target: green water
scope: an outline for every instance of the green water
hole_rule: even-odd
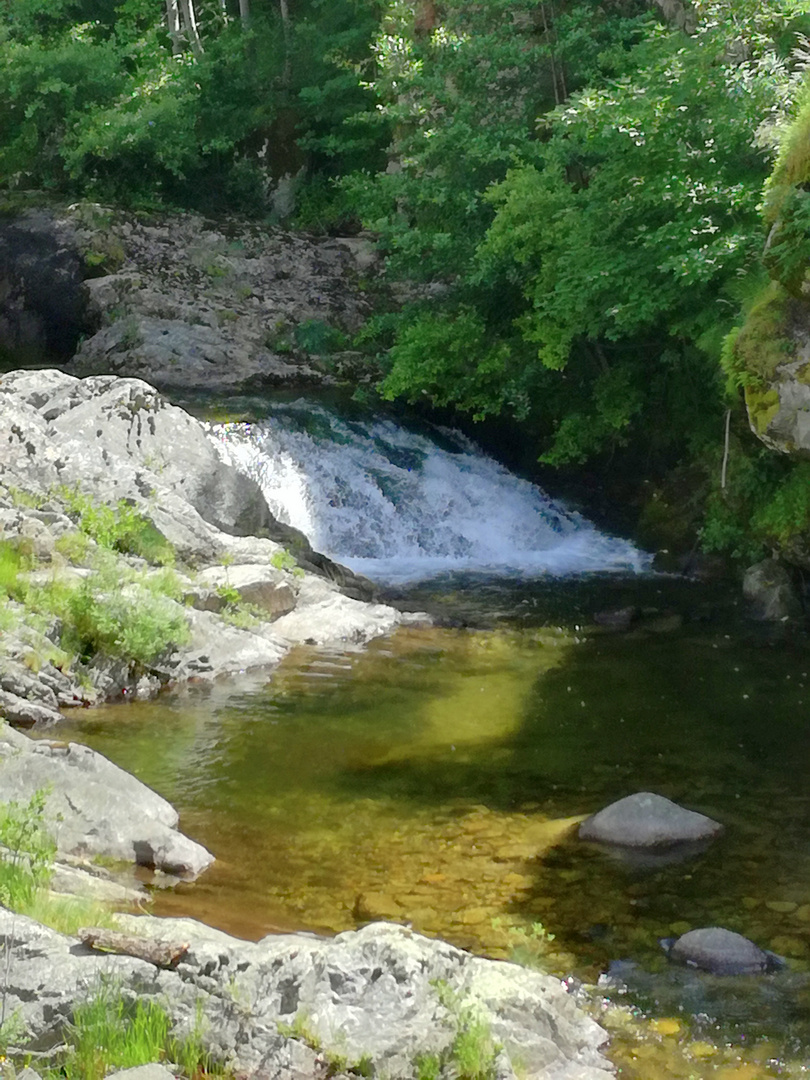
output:
[[[248,937],[293,927],[335,932],[380,917],[411,922],[416,928],[489,955],[506,956],[516,947],[557,971],[593,981],[615,960],[634,961],[634,996],[653,1016],[702,1017],[694,1023],[668,1021],[646,1039],[645,1054],[660,1048],[661,1060],[643,1057],[632,1032],[618,1051],[628,1077],[797,1075],[810,1043],[810,722],[810,648],[803,634],[748,625],[728,598],[691,583],[645,581],[503,588],[482,582],[410,595],[411,606],[427,604],[467,625],[453,629],[406,629],[361,651],[298,650],[272,675],[166,693],[153,703],[111,706],[78,714],[67,735],[88,743],[140,777],[178,806],[183,830],[209,847],[219,860],[198,882],[155,892],[157,914],[189,914]],[[682,863],[649,867],[630,866],[576,840],[576,819],[639,789],[656,791],[724,822],[726,833],[703,852]],[[672,971],[657,939],[716,923],[736,930],[789,959],[790,971],[768,979],[714,980]],[[646,610],[634,630],[609,634],[591,625],[592,612],[630,602]],[[541,922],[553,941],[529,929]]]

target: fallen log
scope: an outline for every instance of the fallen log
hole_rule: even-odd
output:
[[[97,927],[85,927],[78,930],[78,936],[84,945],[95,950],[128,955],[148,962],[162,968],[174,968],[190,947],[188,942],[170,942],[145,938]]]

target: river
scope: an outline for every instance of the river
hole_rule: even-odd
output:
[[[189,914],[246,937],[299,928],[331,933],[383,916],[491,956],[521,958],[592,985],[612,969],[630,988],[604,988],[606,997],[644,1009],[637,1019],[608,1009],[623,1077],[715,1076],[722,1080],[801,1075],[810,1045],[810,860],[808,684],[810,657],[805,636],[749,623],[732,590],[652,573],[649,558],[625,540],[601,534],[583,518],[506,471],[454,432],[405,429],[393,423],[291,402],[258,423],[217,425],[212,433],[230,459],[259,479],[275,512],[310,535],[314,546],[374,578],[395,602],[437,615],[437,626],[405,629],[364,649],[298,649],[273,673],[250,673],[237,682],[186,686],[149,702],[110,706],[81,714],[66,734],[88,743],[140,777],[178,806],[184,831],[213,850],[218,862],[197,884],[154,889],[157,914]],[[620,859],[577,841],[576,822],[616,798],[641,790],[653,790],[724,822],[725,835],[688,861],[658,864]],[[789,970],[773,977],[723,980],[675,969],[665,959],[658,940],[702,925],[724,925],[789,958]],[[637,612],[631,628],[616,633],[595,624],[594,613],[629,607]]]

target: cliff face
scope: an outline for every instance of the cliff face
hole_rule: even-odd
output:
[[[763,218],[768,231],[762,259],[770,280],[749,309],[744,324],[730,344],[729,356],[732,369],[745,389],[745,397],[751,429],[771,450],[806,457],[810,452],[810,79],[806,79],[790,121],[782,130],[776,163],[764,191]]]
[[[215,223],[187,213],[147,220],[84,202],[57,212],[34,211],[0,222],[0,358],[9,368],[31,363],[66,366],[77,376],[112,374],[143,378],[161,390],[221,393],[258,390],[280,386],[302,387],[330,383],[346,367],[358,367],[358,354],[347,348],[351,337],[373,311],[368,292],[378,264],[370,243],[360,237],[318,238],[234,220]]]

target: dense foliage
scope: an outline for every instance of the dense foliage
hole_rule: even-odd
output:
[[[374,3],[312,0],[301,8],[291,29],[285,25],[278,4],[256,0],[247,24],[217,0],[196,0],[197,48],[170,35],[161,0],[123,0],[108,4],[93,0],[9,0],[0,16],[0,175],[5,186],[87,195],[127,205],[200,205],[213,212],[264,212],[269,175],[299,170],[307,146],[316,169],[328,173],[374,159],[365,130],[349,135],[336,147],[330,133],[364,107],[368,93],[360,86],[359,67],[376,24]]]
[[[9,190],[35,188],[139,206],[179,205],[273,216],[282,209],[272,192],[281,175],[297,177],[297,224],[323,230],[367,227],[379,237],[388,281],[405,280],[407,301],[366,328],[361,342],[381,368],[383,396],[452,407],[477,418],[502,415],[519,424],[536,457],[559,467],[622,460],[652,477],[687,466],[701,479],[716,474],[726,407],[741,415],[742,365],[727,362],[735,348],[758,354],[782,308],[762,279],[769,270],[781,291],[796,297],[804,283],[810,232],[806,154],[810,107],[802,82],[801,34],[810,32],[810,14],[802,0],[478,0],[201,0],[178,8],[175,0],[8,0],[0,20],[0,182]],[[728,386],[720,352],[742,309],[762,311],[759,327],[725,347]],[[706,535],[715,546],[731,546],[715,514]],[[741,456],[751,461],[744,430],[736,423]]]
[[[763,242],[757,207],[769,164],[767,150],[755,141],[760,124],[790,97],[793,78],[784,43],[790,40],[790,13],[783,6],[706,4],[695,35],[656,22],[644,5],[627,5],[615,19],[597,21],[594,5],[570,4],[551,37],[525,21],[527,41],[520,43],[505,18],[493,18],[491,32],[512,55],[496,63],[511,79],[476,81],[484,32],[456,29],[453,48],[443,39],[420,51],[389,47],[398,97],[390,107],[405,130],[400,140],[401,172],[364,178],[365,221],[384,236],[392,270],[442,280],[444,293],[406,312],[395,327],[385,392],[457,405],[480,416],[505,410],[530,419],[551,463],[579,462],[631,439],[670,456],[706,436],[704,422],[717,427],[722,404],[718,346],[736,317],[735,283],[741,271],[757,260]],[[568,98],[540,115],[539,80],[529,84],[529,73],[553,62],[566,73]],[[479,98],[451,110],[435,88],[461,86],[460,68],[479,86]],[[459,27],[470,21],[468,5],[456,4]],[[405,108],[418,118],[405,128]],[[391,94],[389,85],[380,78],[378,92]],[[516,77],[525,83],[522,96],[512,83]],[[532,59],[520,68],[520,52]],[[488,56],[499,51],[487,41]]]

